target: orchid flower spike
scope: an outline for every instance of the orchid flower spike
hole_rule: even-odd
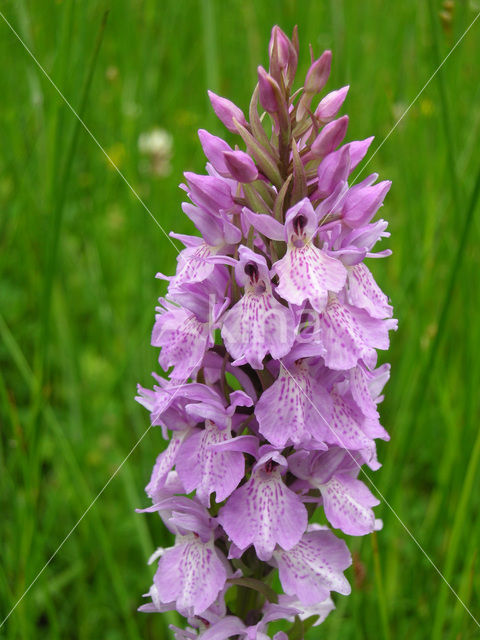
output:
[[[378,470],[376,439],[389,440],[378,412],[390,365],[377,366],[377,350],[389,349],[389,332],[397,327],[391,305],[367,266],[368,257],[389,255],[389,251],[372,252],[377,242],[388,236],[386,220],[373,220],[391,185],[372,174],[356,185],[348,180],[367,152],[372,138],[344,143],[349,117],[338,115],[348,92],[348,86],[325,92],[333,56],[328,50],[313,61],[298,91],[294,89],[299,53],[297,30],[291,39],[276,25],[270,38],[268,71],[260,66],[248,119],[232,101],[209,92],[213,110],[228,131],[239,136],[236,148],[201,128],[198,135],[207,159],[205,176],[187,171],[183,188],[190,199],[181,206],[198,231],[197,235],[174,235],[184,243],[174,276],[157,275],[168,282],[157,307],[151,342],[160,349],[159,363],[164,371],[150,390],[139,386],[137,399],[150,413],[151,425],[160,426],[166,444],[158,455],[146,491],[151,504],[138,511],[158,514],[173,538],[171,547],[157,550],[150,558],[158,566],[142,612],[178,611],[186,620],[184,629],[172,627],[176,639],[223,640],[228,638],[285,640],[301,637],[311,624],[320,624],[335,607],[333,599],[351,592],[347,571],[352,561],[344,536],[364,536],[382,527],[373,510],[380,502],[359,477],[363,465]],[[289,628],[269,636],[269,624],[282,618]],[[326,525],[316,524],[319,515]]]

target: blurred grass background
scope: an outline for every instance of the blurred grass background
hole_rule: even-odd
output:
[[[176,252],[4,23],[0,19],[0,207],[0,337],[1,501],[0,618],[5,616],[146,429],[149,417],[133,400],[137,380],[150,386],[149,372],[156,368],[156,351],[148,345],[156,299],[165,289],[153,274],[174,271]],[[181,211],[182,192],[177,188],[184,170],[203,171],[204,163],[195,130],[200,127],[224,135],[207,104],[208,87],[247,108],[257,64],[266,64],[270,29],[276,22],[290,34],[294,23],[299,25],[302,73],[307,70],[309,41],[317,54],[330,47],[335,55],[329,89],[351,84],[345,110],[351,117],[349,140],[375,134],[379,144],[480,9],[479,2],[426,0],[383,1],[203,0],[117,0],[111,3],[87,1],[12,0],[0,3],[2,11],[166,230],[189,233],[193,228]],[[478,543],[480,538],[479,453],[480,326],[479,321],[480,211],[468,215],[479,164],[480,92],[479,20],[367,167],[394,182],[381,215],[390,221],[392,257],[371,265],[379,282],[391,296],[400,325],[388,356],[393,368],[381,414],[393,441],[379,447],[383,467],[373,481],[477,618],[480,599]],[[155,516],[136,515],[133,508],[147,505],[143,490],[162,442],[160,431],[151,429],[1,629],[0,638],[168,638],[167,624],[175,617],[135,613],[154,571],[145,562],[156,546],[170,543]],[[478,638],[478,628],[386,505],[376,508],[385,528],[377,537],[351,540],[355,561],[348,573],[354,591],[349,598],[336,597],[337,611],[307,637],[332,640]],[[158,126],[174,137],[170,175],[153,176],[138,151],[138,136]]]

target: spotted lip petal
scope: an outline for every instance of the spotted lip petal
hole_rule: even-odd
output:
[[[214,269],[223,269],[206,259],[220,252],[221,247],[217,247],[211,246],[203,242],[196,247],[188,247],[180,252],[178,259],[178,266],[176,275],[170,280],[169,293],[173,294],[185,284],[204,281],[211,276]]]
[[[310,243],[302,247],[289,247],[285,256],[273,265],[273,269],[279,278],[279,284],[277,288],[277,293],[291,304],[300,305],[308,300],[316,311],[320,312],[326,307],[329,291],[338,292],[343,288],[346,278],[346,270],[343,264],[338,260],[330,256]]]
[[[274,604],[269,604],[270,608],[280,607],[286,610],[283,616],[293,623],[297,614],[301,621],[314,615],[319,617],[313,625],[313,627],[321,625],[329,614],[329,613],[335,609],[335,606],[331,598],[329,597],[322,601],[309,606],[302,604],[298,598],[284,594],[280,594],[278,600],[278,605]]]
[[[393,311],[391,306],[388,302],[388,299],[378,286],[368,268],[365,264],[360,263],[348,270],[348,281],[347,294],[350,304],[356,307],[364,309],[374,318],[391,318]]]
[[[321,341],[326,351],[324,359],[327,367],[337,370],[343,370],[353,368],[369,347],[365,345],[360,326],[349,310],[336,299],[329,301],[324,311],[319,318]]]
[[[235,266],[235,274],[237,283],[245,288],[244,296],[223,316],[222,337],[229,353],[235,360],[234,365],[249,363],[254,369],[262,369],[265,356],[270,353],[275,360],[289,353],[295,337],[295,327],[293,311],[282,305],[273,295],[266,259],[244,246],[239,246],[239,259]]]
[[[159,362],[163,369],[167,370],[173,366],[173,370],[171,374],[172,379],[185,380],[197,369],[201,366],[204,354],[211,342],[208,323],[203,323],[198,320],[195,314],[183,308],[168,305],[165,309],[161,307],[156,308],[158,312],[152,335],[152,345],[161,348]]]
[[[375,516],[371,507],[378,505],[379,501],[360,480],[353,478],[348,475],[340,473],[319,487],[322,495],[325,514],[331,525],[342,530],[345,534],[358,536],[370,533],[375,530]]]
[[[325,441],[329,444],[335,445],[342,448],[360,452],[366,463],[374,470],[380,467],[376,457],[376,449],[374,440],[365,433],[358,422],[357,416],[349,403],[335,389],[331,392],[332,404],[333,408],[329,421],[329,427],[325,434]]]
[[[324,357],[326,366],[335,370],[346,370],[355,367],[362,358],[366,361],[373,356],[375,349],[387,349],[389,345],[388,331],[396,327],[396,321],[373,318],[364,310],[353,307],[347,303],[341,303],[336,296],[331,295],[328,303],[324,311],[319,318],[320,341],[326,352]]]
[[[167,448],[158,456],[153,469],[150,481],[145,490],[149,497],[154,500],[157,493],[164,487],[168,474],[175,464],[181,445],[190,429],[185,430],[173,432],[172,436]]]
[[[289,367],[288,371],[282,366],[278,379],[261,396],[256,406],[255,415],[258,421],[260,433],[274,446],[283,447],[289,442],[297,445],[314,439],[320,444],[324,439],[326,424],[331,411],[331,403],[327,392],[311,376],[305,363],[300,362]]]
[[[210,507],[210,496],[214,491],[216,494],[216,503],[221,502],[227,498],[239,484],[244,474],[244,455],[239,451],[232,451],[210,448],[212,444],[231,440],[230,430],[226,428],[222,429],[207,419],[204,430],[197,431],[184,442],[177,457],[176,467],[185,488],[186,494],[196,490],[196,494],[199,501],[206,506]]]
[[[219,513],[218,520],[234,544],[242,550],[253,544],[259,560],[269,560],[277,543],[284,549],[290,549],[299,541],[306,528],[308,519],[307,512],[299,497],[284,484],[278,468],[268,471],[260,468],[254,471],[250,479],[233,493]]]
[[[228,576],[226,559],[213,544],[213,540],[204,544],[199,538],[192,534],[185,536],[179,536],[175,546],[165,551],[160,559],[158,569],[154,577],[154,582],[160,602],[165,603],[175,601],[177,610],[186,615],[192,613],[196,615],[200,614],[214,602],[219,592],[224,586]]]
[[[235,360],[234,365],[240,365],[248,362],[254,369],[263,369],[263,359],[269,353],[276,359],[281,358],[288,353],[294,340],[294,321],[292,312],[275,299],[272,294],[266,292],[260,295],[252,293],[246,293],[237,304],[228,311],[224,318],[221,334],[228,352]]]
[[[350,370],[350,390],[353,399],[364,416],[375,420],[379,417],[376,400],[378,393],[375,396],[370,389],[369,384],[369,376],[363,366],[358,366]],[[384,375],[386,370],[388,377],[388,367],[383,366],[383,370],[380,366],[374,374],[379,376]],[[371,375],[371,372],[367,372]]]
[[[272,270],[279,278],[277,293],[292,304],[300,305],[307,301],[318,311],[322,311],[327,303],[329,291],[339,292],[345,284],[347,275],[346,269],[340,261],[324,252],[313,244],[313,239],[318,227],[317,217],[309,200],[305,198],[289,210],[286,215],[285,229],[287,244],[287,252],[285,256],[274,264]]]
[[[351,564],[351,558],[345,543],[335,537],[333,533],[327,530],[321,531],[313,531],[306,533],[295,547],[288,551],[278,550],[274,551],[274,557],[279,569],[279,575],[282,586],[286,594],[297,596],[301,603],[308,606],[322,602],[329,597],[331,590],[347,596],[351,590],[349,584],[342,572]]]

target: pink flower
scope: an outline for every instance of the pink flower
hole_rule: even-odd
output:
[[[389,440],[378,411],[390,365],[377,366],[377,350],[389,349],[389,332],[397,327],[389,300],[376,283],[364,260],[390,255],[388,248],[373,253],[377,243],[388,236],[386,220],[372,221],[390,188],[390,181],[377,182],[377,173],[356,184],[349,183],[352,172],[365,156],[373,138],[344,143],[349,117],[339,114],[349,87],[331,91],[315,100],[328,81],[333,56],[329,50],[313,61],[298,92],[294,87],[299,51],[296,29],[291,39],[276,26],[271,33],[268,70],[260,66],[248,118],[232,101],[209,92],[213,110],[229,132],[239,135],[235,147],[201,128],[198,135],[207,159],[205,176],[186,171],[184,188],[189,198],[181,207],[201,236],[171,234],[186,245],[178,256],[176,274],[157,277],[168,282],[168,291],[159,299],[151,343],[160,349],[159,364],[168,373],[164,379],[154,373],[156,383],[151,390],[139,386],[137,399],[150,413],[150,420],[169,441],[157,457],[146,491],[151,504],[140,511],[156,514],[175,538],[174,546],[152,554],[159,566],[141,611],[179,611],[188,621],[187,629],[173,628],[177,640],[226,640],[233,635],[244,640],[269,640],[269,622],[284,619],[295,625],[293,633],[302,635],[302,621],[313,616],[319,625],[334,608],[332,592],[348,595],[351,589],[344,572],[352,562],[346,543],[332,532],[362,536],[382,528],[373,510],[380,502],[358,476],[363,465],[378,470],[376,439]],[[309,516],[321,508],[328,528],[309,523]],[[274,593],[269,575],[277,568],[282,592]],[[290,633],[279,631],[273,640],[287,640]]]

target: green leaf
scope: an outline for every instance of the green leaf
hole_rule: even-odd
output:
[[[273,209],[274,216],[276,220],[282,223],[284,222],[284,203],[287,192],[290,186],[291,181],[293,176],[289,175],[279,192],[275,201]]]
[[[271,145],[268,137],[264,129],[260,118],[258,114],[258,99],[259,89],[258,83],[253,93],[249,108],[249,113],[250,125],[254,135],[265,147],[273,156],[274,150]]]
[[[235,120],[234,120],[237,130],[244,141],[248,150],[254,158],[262,171],[279,189],[283,182],[277,165],[275,160],[271,155],[245,127]]]
[[[246,577],[240,578],[233,578],[228,580],[228,582],[235,585],[244,587],[255,590],[260,593],[269,601],[276,604],[278,603],[278,594],[269,586],[260,580],[254,578]]]
[[[289,640],[303,640],[304,636],[304,625],[302,621],[298,616],[295,616],[295,621],[290,629],[287,633]]]
[[[295,204],[307,196],[307,186],[305,170],[297,148],[295,140],[292,140],[293,166],[293,172],[294,180],[291,201],[291,205]]]

